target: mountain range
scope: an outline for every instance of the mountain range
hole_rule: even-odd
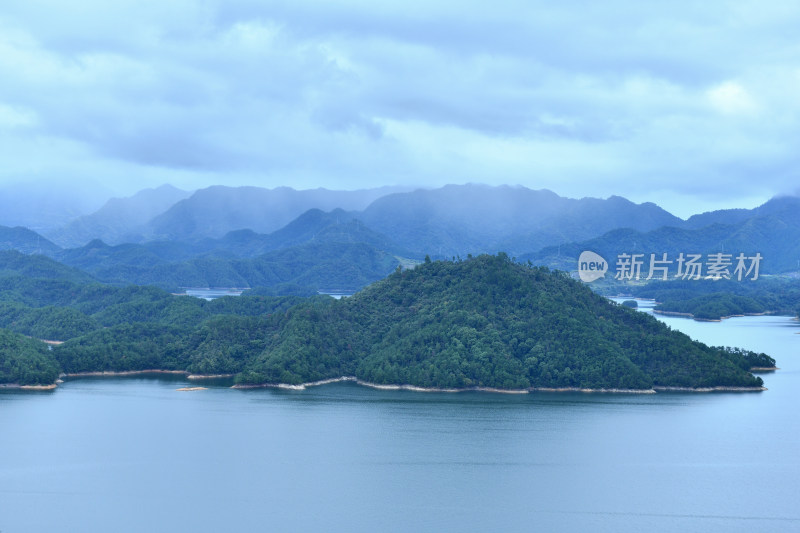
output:
[[[170,186],[144,190],[129,198],[109,200],[101,209],[43,235],[64,248],[76,248],[98,238],[107,244],[142,243],[161,240],[190,242],[224,238],[230,231],[249,230],[258,234],[272,234],[313,208],[326,213],[337,209],[338,219],[357,219],[380,234],[391,236],[397,245],[420,254],[431,254],[443,257],[503,249],[516,254],[537,250],[549,244],[587,239],[621,226],[647,231],[666,225],[677,225],[684,222],[652,203],[636,204],[620,197],[572,199],[561,197],[550,191],[507,186],[493,187],[470,184],[400,192],[388,187],[356,191],[306,190],[300,191],[285,187],[273,189],[215,186],[189,193]]]
[[[574,271],[580,251],[592,250],[609,259],[620,253],[710,253],[720,251],[763,255],[762,271],[773,273],[797,270],[800,250],[800,197],[776,198],[754,209],[722,210],[696,215],[684,221],[652,203],[636,204],[622,197],[569,199],[549,191],[507,186],[494,187],[471,184],[405,191],[387,188],[352,191],[265,189],[254,187],[211,187],[191,193],[168,186],[144,190],[129,198],[109,200],[102,208],[45,234],[53,240],[22,227],[0,227],[0,248],[43,254],[93,275],[101,281],[119,283],[151,283],[170,288],[182,286],[239,286],[311,284],[317,287],[354,289],[384,276],[399,265],[411,265],[427,256],[444,258],[505,251],[519,260]],[[364,262],[352,266],[335,259],[336,252]],[[266,266],[286,262],[276,271]]]
[[[167,210],[178,202],[188,197],[192,193],[167,185],[152,189],[145,189],[128,198],[111,198],[98,210],[88,215],[81,216],[66,225],[47,232],[48,237],[64,247],[78,247],[98,238],[109,244],[116,244],[141,240],[141,229],[152,219]]]
[[[699,254],[705,257],[717,253],[730,254],[734,257],[741,253],[750,258],[759,253],[763,258],[759,270],[764,273],[779,273],[800,270],[800,197],[777,197],[751,210],[726,210],[702,214],[691,218],[679,227],[667,226],[645,232],[629,228],[618,228],[595,238],[579,242],[546,247],[536,252],[523,255],[520,259],[561,269],[575,270],[580,253],[585,250],[594,251],[613,263],[620,254],[644,253],[648,257],[651,252],[660,257],[666,252],[668,259],[675,259],[681,254]]]

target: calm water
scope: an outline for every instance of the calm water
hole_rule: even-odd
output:
[[[85,379],[66,382],[53,393],[0,393],[0,532],[35,531],[641,531],[800,531],[800,376],[798,323],[786,317],[747,317],[709,324],[668,317],[665,322],[711,344],[734,344],[772,353],[782,370],[764,376],[769,391],[761,393],[622,395],[544,394],[516,396],[471,393],[441,394],[375,391],[347,383],[294,392],[266,390],[238,391],[220,386],[197,392],[175,392],[183,380],[145,379]]]
[[[226,296],[237,296],[241,295],[244,289],[232,288],[185,288],[185,294],[191,296],[202,298],[206,300],[211,300]]]

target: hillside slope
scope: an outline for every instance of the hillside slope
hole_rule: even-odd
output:
[[[491,387],[505,389],[551,388],[648,389],[654,386],[706,387],[715,386],[759,387],[762,382],[747,372],[748,363],[738,354],[708,347],[674,331],[652,317],[613,304],[563,274],[515,264],[503,254],[455,262],[429,262],[409,271],[399,271],[345,300],[293,308],[281,331],[259,357],[248,365],[240,380],[246,383],[301,383],[348,375],[377,384],[402,384],[439,388]]]

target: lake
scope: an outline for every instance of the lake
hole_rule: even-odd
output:
[[[207,301],[226,296],[240,296],[245,289],[235,288],[185,288],[184,290],[186,295],[201,298],[207,300]]]
[[[379,391],[344,382],[300,391],[228,389],[222,383],[203,391],[177,392],[185,380],[143,377],[69,380],[52,393],[0,392],[0,526],[2,533],[37,531],[381,531],[800,531],[800,412],[799,323],[787,317],[740,317],[713,324],[666,316],[665,323],[709,344],[735,345],[766,352],[776,358],[781,371],[762,375],[769,390],[762,393],[666,393],[639,395],[560,393],[520,395]]]

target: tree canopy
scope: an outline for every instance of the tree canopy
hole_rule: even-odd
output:
[[[747,371],[752,366],[771,366],[769,356],[740,350],[709,347],[671,329],[654,318],[608,301],[563,273],[516,263],[504,254],[451,261],[428,261],[410,270],[396,269],[394,273],[348,298],[240,296],[209,301],[172,294],[154,287],[119,287],[69,280],[43,280],[17,276],[0,279],[9,289],[0,300],[0,326],[40,338],[58,336],[66,342],[50,350],[30,338],[25,353],[30,366],[43,369],[35,379],[52,382],[59,373],[161,369],[207,374],[233,373],[240,384],[296,384],[351,375],[368,382],[442,388],[489,387],[507,389],[569,387],[599,389],[649,389],[654,386],[760,386],[762,382]],[[3,373],[0,380],[33,379],[16,370]],[[20,358],[5,356],[4,365],[18,369]],[[6,332],[17,343],[23,337]]]

